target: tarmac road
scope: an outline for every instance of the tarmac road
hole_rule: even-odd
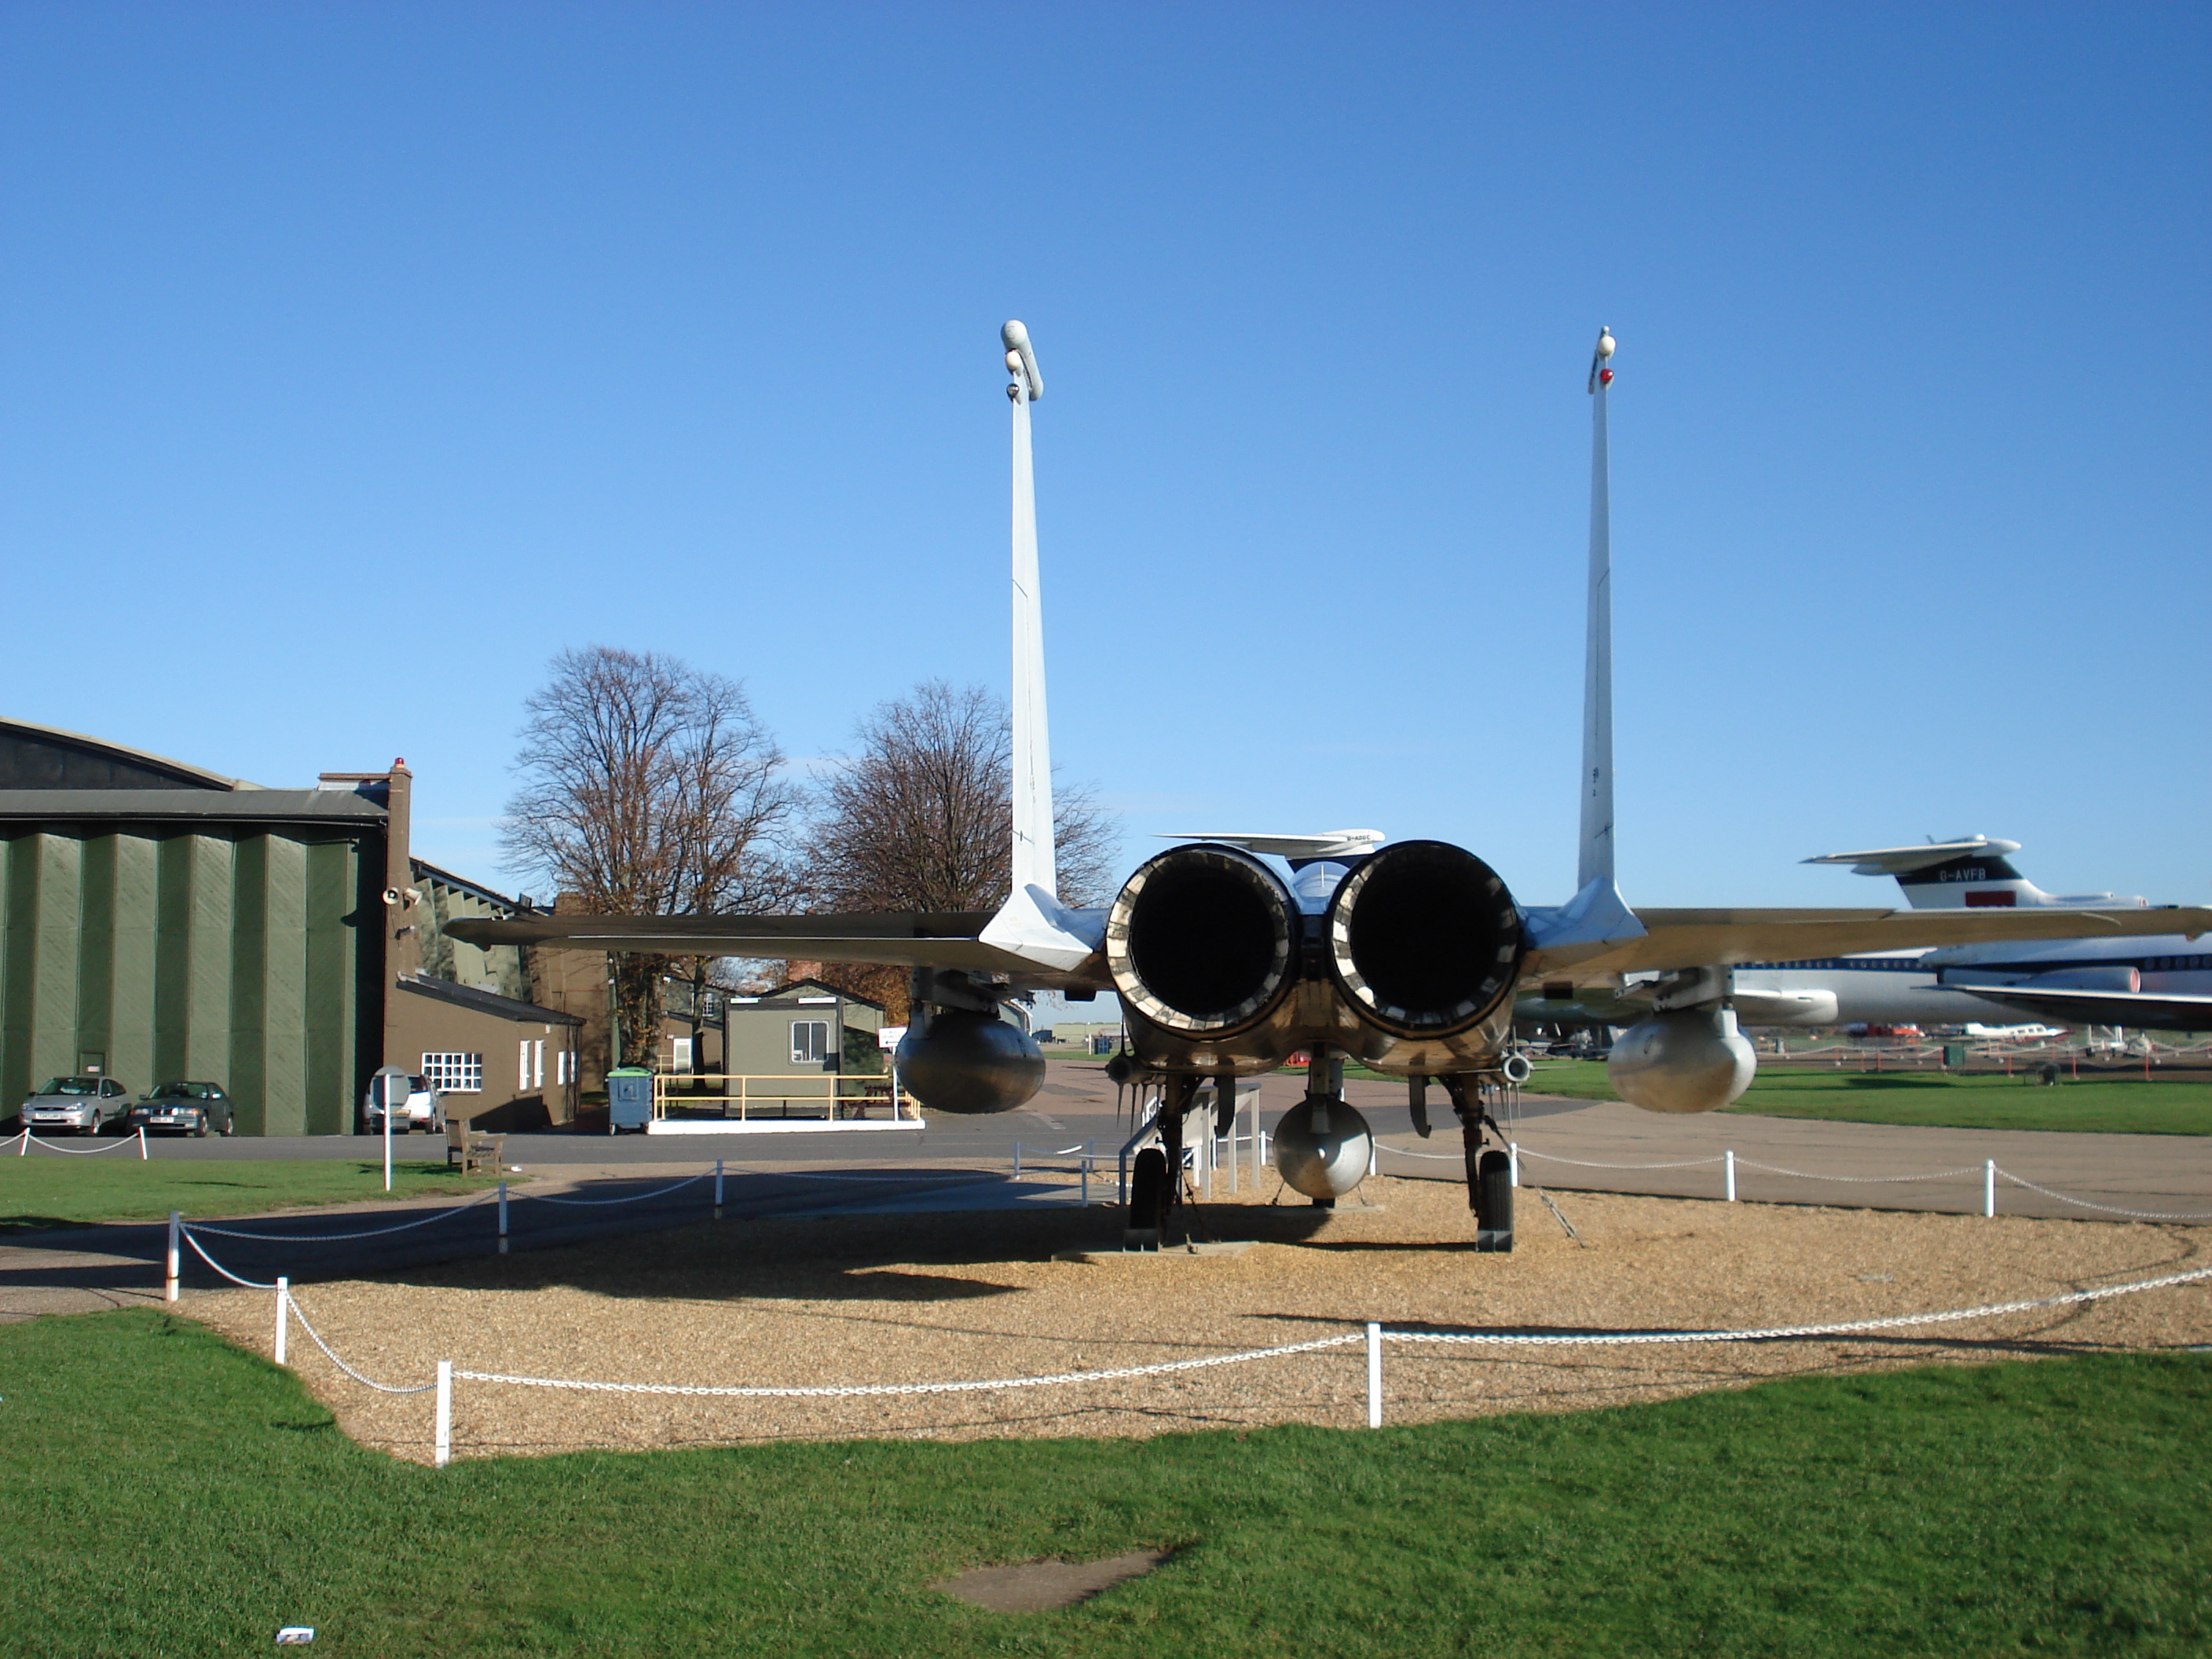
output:
[[[1056,1061],[1040,1097],[1019,1112],[980,1119],[933,1119],[925,1130],[665,1137],[548,1132],[510,1135],[505,1157],[530,1180],[510,1189],[513,1249],[632,1237],[702,1219],[712,1200],[708,1181],[656,1197],[640,1196],[726,1161],[726,1214],[738,1216],[900,1207],[935,1212],[1075,1201],[1065,1173],[1016,1182],[1008,1176],[1017,1141],[1027,1171],[1073,1169],[1063,1150],[1087,1143],[1099,1159],[1093,1201],[1110,1200],[1115,1157],[1131,1127],[1097,1063]],[[1984,1159],[2035,1182],[2111,1208],[2212,1218],[2212,1138],[1927,1128],[1731,1115],[1677,1118],[1644,1114],[1618,1102],[1587,1103],[1528,1096],[1513,1123],[1526,1182],[1556,1192],[1617,1191],[1711,1199],[1723,1195],[1718,1161],[1682,1168],[1592,1168],[1592,1164],[1652,1165],[1737,1153],[1739,1197],[1750,1201],[1978,1212]],[[305,1235],[385,1226],[443,1206],[430,1200],[246,1219],[235,1226],[270,1240],[204,1239],[215,1257],[246,1279],[356,1277],[491,1252],[497,1206],[489,1200],[447,1220],[380,1237],[311,1244]],[[0,1318],[158,1300],[165,1224],[106,1224],[15,1236],[0,1243]],[[1378,1132],[1382,1167],[1395,1176],[1461,1182],[1460,1138],[1439,1091],[1431,1091],[1432,1138],[1414,1135],[1402,1086],[1354,1080],[1346,1091]],[[377,1137],[213,1138],[156,1141],[155,1158],[380,1158]],[[2000,1213],[2096,1219],[2103,1213],[2002,1182]],[[1301,1097],[1301,1079],[1279,1073],[1262,1081],[1262,1115],[1270,1124]],[[395,1137],[395,1157],[436,1157],[441,1140]],[[187,1251],[186,1285],[221,1282]],[[555,1203],[561,1197],[635,1200],[598,1207]],[[1894,1181],[1948,1170],[1963,1172],[1941,1180]]]

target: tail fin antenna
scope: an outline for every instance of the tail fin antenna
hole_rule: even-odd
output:
[[[1054,825],[1045,690],[1030,406],[1042,393],[1041,376],[1025,326],[1017,319],[1003,325],[1012,423],[1012,889],[1018,895],[1032,886],[1057,899]]]
[[[1592,362],[1588,389],[1593,398],[1593,438],[1579,851],[1577,890],[1598,880],[1611,885],[1615,878],[1608,453],[1607,416],[1614,340],[1607,329],[1601,329]]]

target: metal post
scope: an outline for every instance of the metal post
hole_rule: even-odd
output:
[[[434,1466],[443,1468],[450,1461],[452,1406],[452,1365],[449,1360],[441,1359],[436,1366],[434,1442]]]
[[[392,1124],[393,1114],[393,1106],[390,1097],[389,1078],[382,1079],[383,1097],[382,1111],[384,1179],[384,1189],[387,1194],[392,1190]]]
[[[1985,1160],[1984,1205],[1983,1213],[1985,1218],[1993,1218],[1996,1213],[1996,1168],[1993,1159]]]
[[[1081,1161],[1080,1182],[1080,1202],[1083,1207],[1089,1207],[1089,1187],[1096,1138],[1085,1141]]]
[[[1371,1322],[1365,1326],[1367,1370],[1367,1425],[1371,1429],[1379,1428],[1382,1423],[1382,1376],[1381,1324]]]
[[[148,1158],[147,1141],[145,1127],[142,1123],[137,1133],[142,1160],[145,1162]]]
[[[179,1297],[181,1219],[179,1212],[172,1212],[169,1219],[166,1259],[164,1299],[166,1303],[176,1303]]]
[[[1259,1095],[1255,1092],[1253,1103],[1250,1173],[1255,1194],[1261,1189],[1264,1154],[1263,1145],[1264,1133],[1261,1123]]]
[[[713,1216],[717,1220],[723,1218],[724,1206],[724,1160],[718,1158],[715,1167]]]
[[[509,1236],[507,1184],[502,1177],[498,1183],[497,1209],[498,1212],[498,1235],[497,1249],[499,1254],[507,1254],[509,1249]]]
[[[26,1155],[30,1139],[30,1132],[27,1127],[18,1137],[19,1145],[16,1155],[20,1157]]]
[[[1012,1158],[1012,1178],[1016,1181],[1019,1180],[1022,1173],[1021,1143],[1018,1140],[1013,1144]]]
[[[1508,1141],[1510,1185],[1516,1189],[1521,1185],[1520,1172],[1520,1154],[1517,1142]]]
[[[1214,1164],[1216,1157],[1216,1138],[1210,1122],[1200,1142],[1199,1156],[1201,1163],[1200,1179],[1202,1201],[1211,1202],[1213,1196]]]
[[[1379,1154],[1378,1145],[1370,1137],[1370,1153],[1366,1174],[1370,1177],[1376,1176],[1378,1171]]]
[[[289,1278],[280,1274],[276,1280],[276,1299],[274,1346],[274,1362],[279,1366],[286,1365],[288,1330],[287,1304],[289,1294]]]
[[[1731,1148],[1723,1152],[1724,1168],[1724,1190],[1726,1201],[1732,1203],[1737,1201],[1737,1195],[1735,1155]]]

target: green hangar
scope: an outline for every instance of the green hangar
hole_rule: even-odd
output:
[[[138,1091],[173,1079],[217,1081],[232,1095],[240,1133],[352,1133],[368,1077],[386,1062],[435,1074],[450,1115],[516,1127],[574,1117],[575,1017],[532,1003],[527,966],[513,949],[482,951],[443,934],[450,916],[514,915],[517,902],[411,858],[408,845],[410,775],[402,763],[380,774],[325,774],[312,789],[267,789],[89,736],[0,720],[0,1116],[12,1117],[27,1091],[47,1076],[97,1071]]]

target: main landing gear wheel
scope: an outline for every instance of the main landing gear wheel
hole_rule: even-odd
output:
[[[1130,1200],[1124,1239],[1124,1249],[1161,1248],[1172,1197],[1165,1152],[1158,1147],[1147,1147],[1137,1154],[1132,1171]]]
[[[1472,1194],[1477,1224],[1476,1249],[1480,1252],[1511,1253],[1513,1247],[1513,1191],[1510,1160],[1507,1153],[1492,1149],[1481,1153]]]

